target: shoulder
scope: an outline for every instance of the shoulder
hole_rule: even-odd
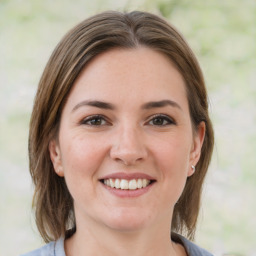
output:
[[[19,255],[22,256],[65,256],[64,247],[64,239],[61,238],[55,242],[51,242],[47,244],[40,248],[25,254]]]
[[[44,246],[40,248],[25,254],[21,255],[22,256],[47,256],[45,255],[50,256],[55,256],[54,252],[55,242],[51,242],[49,243]]]
[[[178,234],[172,233],[172,239],[176,242],[181,243],[184,247],[188,255],[189,256],[212,256],[214,255],[204,249],[195,244],[184,237]]]

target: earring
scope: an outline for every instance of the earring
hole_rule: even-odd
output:
[[[191,167],[193,171],[193,174],[196,170],[196,169],[194,165],[191,165]]]

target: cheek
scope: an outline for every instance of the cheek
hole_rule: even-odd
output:
[[[177,138],[166,138],[165,140],[161,140],[160,142],[153,141],[152,143],[154,150],[153,155],[154,155],[158,165],[161,165],[164,172],[171,173],[181,173],[185,170],[188,165],[189,160],[190,156],[190,148],[191,148],[190,144],[186,138],[181,138],[175,137]]]
[[[161,176],[160,176],[163,183],[163,188],[168,196],[167,202],[176,202],[180,196],[184,188],[187,178],[189,167],[189,163],[190,149],[188,141],[181,139],[173,140],[171,142],[162,142],[161,145],[159,143],[159,147],[155,147],[154,154],[157,167]]]
[[[100,164],[102,160],[104,150],[101,143],[99,141],[89,137],[85,138],[81,136],[73,136],[68,139],[67,135],[61,146],[62,150],[62,161],[65,173],[76,173],[76,175],[80,176],[84,175],[88,176],[90,174],[92,175],[96,170]]]
[[[62,161],[64,173],[64,177],[69,191],[74,199],[75,202],[81,199],[90,198],[96,193],[95,188],[98,181],[97,175],[104,157],[102,144],[97,142],[97,140],[88,138],[86,139],[79,136],[73,136],[69,138],[66,136],[61,145],[62,153]]]

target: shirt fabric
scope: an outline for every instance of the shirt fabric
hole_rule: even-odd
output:
[[[40,248],[29,253],[21,255],[22,256],[66,256],[64,249],[64,238],[61,238],[55,242],[51,242]],[[196,245],[182,236],[177,234],[174,234],[173,239],[174,241],[179,243],[183,245],[186,251],[188,256],[213,256],[212,254]]]

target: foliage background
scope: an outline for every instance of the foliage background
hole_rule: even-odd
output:
[[[0,255],[4,256],[17,255],[40,246],[42,242],[36,230],[31,211],[32,187],[28,169],[27,142],[29,118],[38,81],[52,50],[66,31],[85,18],[100,11],[111,9],[118,10],[145,10],[163,15],[183,33],[198,57],[204,72],[210,97],[211,107],[211,114],[215,128],[216,140],[215,152],[205,187],[201,216],[196,239],[197,243],[211,251],[216,255],[224,255],[224,253],[236,253],[242,255],[255,256],[256,228],[256,156],[256,45],[256,0],[250,0],[192,0],[121,0],[117,1],[105,0],[73,0],[0,0],[0,228]]]

